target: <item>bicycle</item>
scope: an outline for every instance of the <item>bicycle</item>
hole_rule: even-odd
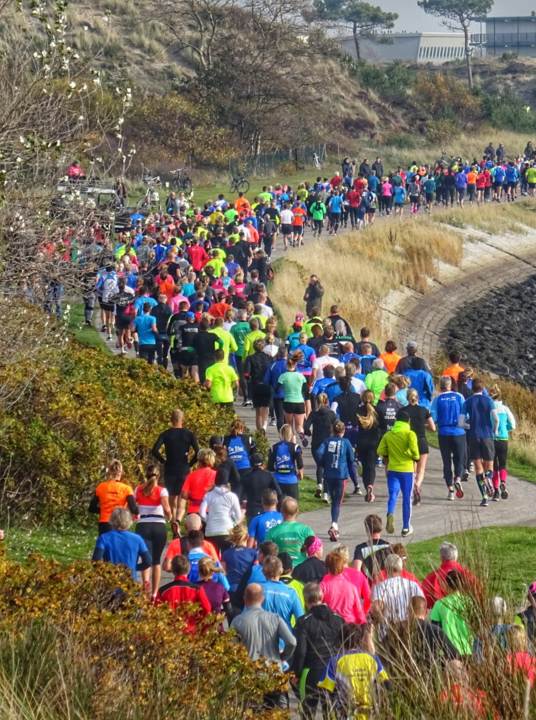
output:
[[[137,206],[138,211],[144,211],[148,212],[161,210],[160,197],[158,190],[153,186],[149,186],[144,196],[138,201]]]
[[[313,153],[313,167],[318,170],[322,169],[321,168],[321,164],[320,159],[317,153],[315,153],[317,152]]]
[[[142,165],[141,180],[142,183],[148,186],[159,185],[161,184],[161,179],[159,175],[153,175],[149,168]]]
[[[189,191],[193,189],[192,179],[186,174],[186,168],[179,168],[171,172],[172,174],[171,187],[181,190]]]
[[[229,190],[231,192],[243,193],[247,193],[250,187],[250,183],[247,180],[243,174],[237,177],[233,177],[232,181],[230,185]]]

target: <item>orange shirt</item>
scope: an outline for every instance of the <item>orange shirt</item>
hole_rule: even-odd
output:
[[[168,302],[173,297],[175,284],[172,278],[169,276],[164,280],[160,280],[156,279],[155,281],[159,286],[161,293],[166,295]]]
[[[99,484],[95,490],[95,494],[99,500],[100,513],[99,518],[99,522],[108,522],[113,510],[118,507],[127,508],[127,498],[133,494],[132,488],[124,483],[116,481],[106,481]]]
[[[171,541],[168,547],[165,557],[167,559],[171,559],[176,556],[182,554],[182,549],[181,540],[185,540],[185,538],[178,538]],[[220,559],[215,548],[211,542],[204,540],[201,549],[204,553],[210,556],[215,560],[219,562]]]
[[[470,171],[467,175],[468,180],[468,184],[476,184],[477,177],[477,173]]]
[[[223,318],[225,316],[225,312],[229,309],[232,309],[232,306],[224,302],[219,302],[214,304],[209,308],[208,313],[214,318],[219,317]]]
[[[188,513],[198,513],[204,496],[208,490],[210,486],[214,484],[216,475],[216,470],[212,468],[201,468],[192,472],[187,476],[181,492],[190,494],[190,499],[188,507]]]
[[[234,205],[235,210],[240,214],[241,211],[245,210],[250,208],[250,204],[248,200],[244,197],[240,198],[240,197],[235,200]]]
[[[300,207],[295,207],[292,211],[294,216],[293,225],[296,226],[303,227],[305,219],[307,214],[305,210]]]
[[[395,353],[384,353],[379,357],[383,362],[385,366],[386,370],[389,374],[395,371],[397,365],[401,358],[401,356]]]
[[[457,382],[459,374],[464,371],[464,368],[459,365],[453,365],[444,370],[442,374],[444,376],[449,376],[451,377]]]

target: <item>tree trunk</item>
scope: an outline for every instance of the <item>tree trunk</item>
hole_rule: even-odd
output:
[[[356,59],[359,60],[361,59],[360,46],[360,39],[357,26],[354,23],[353,28],[353,34],[355,46],[356,54]]]
[[[472,89],[473,87],[472,60],[470,43],[469,28],[468,24],[463,24],[465,50],[467,70],[467,75],[469,88]]]

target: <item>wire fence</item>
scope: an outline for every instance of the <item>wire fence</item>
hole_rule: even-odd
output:
[[[298,172],[307,168],[320,167],[326,160],[326,142],[318,144],[261,154],[255,157],[229,158],[229,172],[234,178],[241,175],[256,176],[266,176],[284,169],[287,173],[293,170]]]

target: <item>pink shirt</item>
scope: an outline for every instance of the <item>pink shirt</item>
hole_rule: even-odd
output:
[[[188,306],[191,306],[188,300],[184,295],[178,294],[180,295],[173,296],[170,300],[169,298],[168,304],[171,308],[173,313],[179,313],[179,304],[184,301],[188,303]]]
[[[363,572],[350,567],[346,567],[343,572],[343,577],[356,587],[362,604],[364,613],[367,613],[370,607],[370,586],[367,578]]]
[[[392,195],[392,185],[387,182],[382,184],[383,195],[387,197]]]
[[[342,575],[332,576],[328,574],[324,578],[320,584],[323,594],[323,602],[335,612],[342,616],[345,622],[361,624],[367,623],[357,588]]]

